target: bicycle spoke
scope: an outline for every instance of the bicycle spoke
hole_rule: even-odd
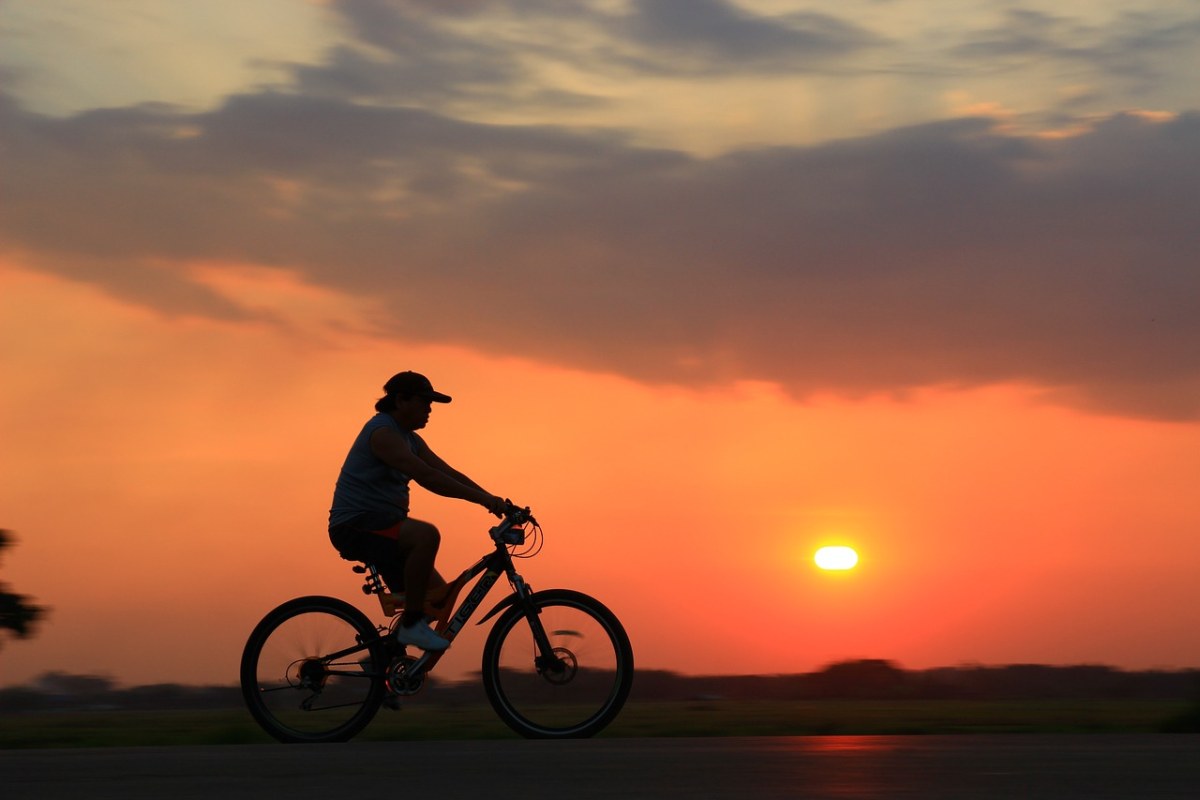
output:
[[[335,741],[351,737],[372,718],[383,697],[382,652],[377,646],[363,643],[377,640],[376,630],[358,609],[332,598],[300,598],[269,614],[251,636],[242,660],[242,691],[252,714],[269,733],[284,741]],[[364,655],[358,662],[338,661],[352,652]]]
[[[511,727],[529,737],[590,736],[605,726],[619,711],[628,693],[632,677],[632,653],[623,630],[613,614],[595,601],[580,594],[561,590],[534,595],[539,613],[536,618],[545,631],[546,643],[540,646],[530,623],[517,608],[498,621],[485,649],[484,672],[485,687],[497,711]]]

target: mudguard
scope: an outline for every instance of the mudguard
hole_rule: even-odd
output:
[[[479,620],[475,625],[481,625],[502,611],[514,605],[519,599],[514,591],[498,603]]]

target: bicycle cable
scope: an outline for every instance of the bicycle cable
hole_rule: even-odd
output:
[[[531,535],[526,537],[526,543],[524,549],[518,551],[519,545],[509,545],[508,548],[512,558],[524,559],[531,558],[539,554],[544,544],[544,534],[540,525],[533,523]]]

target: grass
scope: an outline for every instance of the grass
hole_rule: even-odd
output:
[[[1110,700],[1096,701],[882,701],[848,700],[769,702],[709,700],[670,702],[631,702],[603,735],[610,737],[832,735],[853,734],[1086,733],[1151,732],[1167,730],[1190,718],[1189,704],[1177,701]],[[0,748],[33,748],[268,743],[272,741],[241,708],[204,711],[152,711],[98,710],[0,715]],[[486,739],[515,737],[487,705],[438,706],[417,701],[396,712],[384,709],[357,739],[365,741],[393,741],[423,739]]]

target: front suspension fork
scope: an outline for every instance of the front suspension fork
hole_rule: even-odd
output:
[[[532,602],[532,590],[519,575],[514,575],[512,581],[517,598],[515,603],[522,611],[530,627],[538,654],[535,658],[535,666],[539,674],[548,671],[555,673],[562,671],[562,663],[553,648],[542,622],[540,609]]]

